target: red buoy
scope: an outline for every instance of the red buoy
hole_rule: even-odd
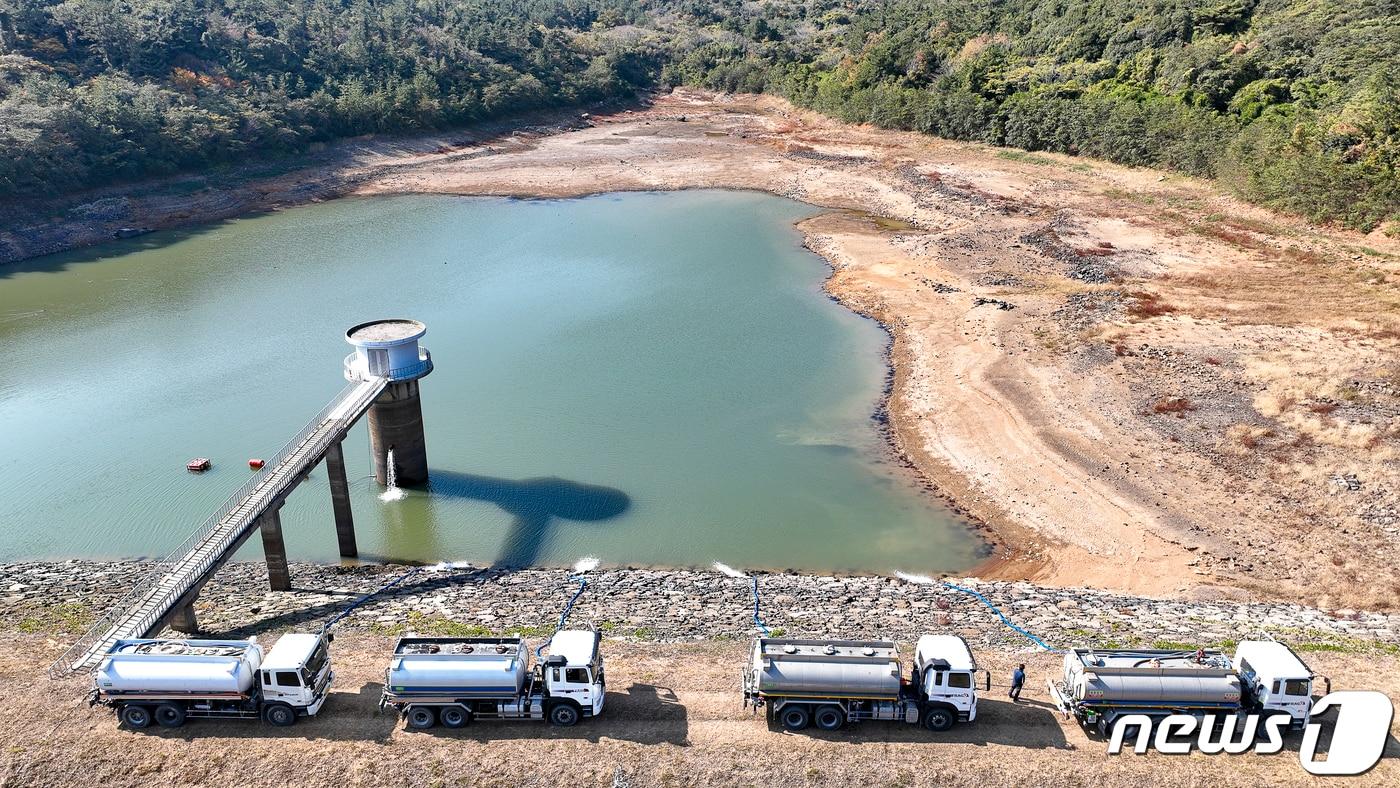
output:
[[[265,464],[263,459],[256,458],[248,459],[248,464],[251,469],[261,469]]]

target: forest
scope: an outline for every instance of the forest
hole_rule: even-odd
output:
[[[841,119],[1029,150],[1055,151],[1215,178],[1250,201],[1358,229],[1400,231],[1400,5],[1392,0],[846,0],[0,0],[0,146],[0,196],[47,194],[238,160],[254,152],[295,152],[316,141],[367,133],[446,128],[533,109],[583,105],[684,83],[725,91],[768,92]]]

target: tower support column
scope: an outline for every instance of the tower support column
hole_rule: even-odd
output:
[[[341,441],[336,441],[327,451],[326,462],[340,556],[344,558],[355,558],[358,554],[351,504]]]
[[[178,632],[186,634],[194,634],[199,631],[196,614],[192,602],[177,607],[170,613],[167,622],[170,627]]]
[[[262,542],[267,566],[270,589],[274,591],[291,591],[291,584],[280,519],[280,504],[269,509],[259,519]]]
[[[425,484],[428,480],[428,470],[423,419],[418,379],[390,382],[370,408],[368,414],[368,426],[376,478],[380,484],[388,484],[388,454],[392,449],[396,483],[400,486],[413,486]]]

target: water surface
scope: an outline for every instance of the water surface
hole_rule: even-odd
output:
[[[363,557],[557,565],[590,553],[611,564],[704,565],[718,559],[739,566],[820,570],[961,570],[979,558],[979,543],[941,506],[924,497],[891,464],[872,421],[885,377],[881,328],[823,297],[824,262],[802,248],[793,223],[814,209],[767,195],[686,191],[543,201],[417,196],[338,201],[132,240],[0,269],[0,559],[152,556],[173,547],[248,476],[247,458],[270,456],[342,387],[343,329],[369,318],[405,316],[425,321],[436,369],[422,384],[432,485],[393,502],[379,501],[363,422],[345,441],[360,548]],[[319,467],[282,510],[288,553],[294,559],[335,560],[336,544],[324,469]],[[182,467],[194,455],[213,458],[213,471],[191,476]],[[256,558],[256,537],[243,552]]]

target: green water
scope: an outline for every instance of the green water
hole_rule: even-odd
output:
[[[425,321],[436,370],[421,383],[432,484],[395,503],[379,501],[363,422],[345,442],[361,557],[558,565],[592,554],[607,564],[703,565],[719,559],[737,566],[826,570],[958,570],[979,558],[980,543],[943,508],[920,494],[890,463],[872,420],[885,379],[882,330],[822,296],[825,264],[802,247],[793,223],[812,208],[754,193],[690,192],[602,196],[563,202],[421,196],[338,201],[181,232],[160,233],[0,270],[0,559],[157,556],[177,544],[248,477],[247,458],[270,456],[342,387],[343,329],[366,319],[404,315]],[[326,473],[319,467],[282,510],[288,553],[293,559],[337,559]],[[213,458],[213,471],[193,476],[182,467],[194,455]],[[243,552],[257,557],[256,537]]]

